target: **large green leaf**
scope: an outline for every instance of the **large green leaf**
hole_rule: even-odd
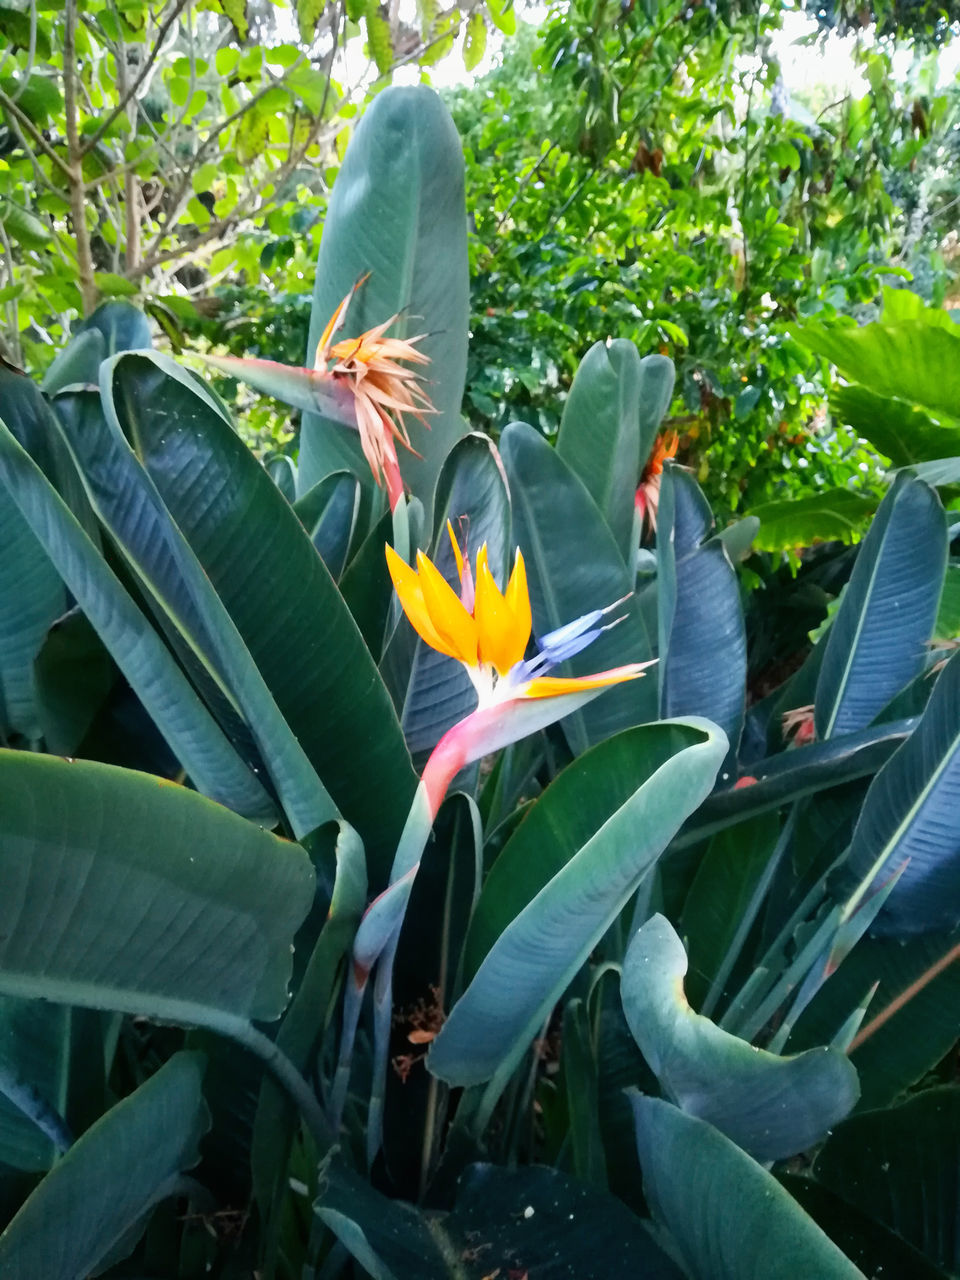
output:
[[[295,833],[301,836],[335,815],[335,807],[298,741],[278,709],[237,628],[198,559],[124,437],[111,388],[117,361],[143,362],[162,386],[167,381],[153,363],[163,358],[152,354],[120,356],[101,365],[101,406],[89,392],[60,397],[75,402],[61,417],[69,445],[82,473],[94,509],[119,546],[167,630],[178,643],[178,654],[209,700],[210,692],[198,678],[213,688],[236,722],[228,727],[234,736],[241,711]],[[190,378],[188,385],[216,416],[220,411],[199,383]],[[189,379],[171,360],[166,363],[174,378]]]
[[[793,1048],[822,1043],[833,1037],[856,1007],[878,983],[861,1029],[849,1052],[860,1078],[862,1091],[860,1110],[886,1106],[914,1085],[948,1055],[960,1036],[960,933],[933,933],[907,938],[863,938],[828,981],[805,1013],[788,1043]]]
[[[878,504],[875,498],[845,489],[838,489],[795,498],[771,501],[752,508],[748,514],[759,520],[760,526],[753,543],[757,550],[774,552],[812,546],[819,542],[837,540],[845,542],[854,542]]]
[[[960,1269],[960,1166],[957,1155],[960,1144],[960,1088],[951,1086],[926,1090],[894,1108],[855,1116],[838,1127],[818,1155],[814,1169],[817,1179],[866,1214],[876,1218],[953,1275]]]
[[[326,567],[291,508],[239,437],[176,365],[158,356],[126,355],[113,365],[105,387],[132,444],[175,526],[195,553],[206,579],[226,609],[287,724],[338,806],[363,838],[375,884],[385,875],[417,784],[391,701],[352,617]],[[87,468],[104,488],[114,473],[87,454]],[[369,806],[369,777],[377,778],[378,806]],[[250,722],[258,741],[269,734],[269,725]]]
[[[1,997],[0,1002],[0,1163],[14,1168],[35,1171],[47,1170],[68,1136],[62,1123],[66,1109],[70,1027],[73,1011],[66,1007],[45,1002]]]
[[[199,1161],[199,1142],[209,1124],[201,1092],[203,1060],[198,1054],[178,1053],[136,1091],[89,1129],[32,1193],[0,1237],[0,1273],[12,1280],[85,1280],[107,1258],[119,1258],[131,1251],[152,1207],[176,1192],[181,1174]]]
[[[660,715],[664,718],[698,714],[717,722],[727,735],[733,752],[737,751],[744,718],[746,695],[746,637],[737,575],[720,539],[704,541],[714,523],[709,507],[695,480],[683,469],[667,464],[663,473],[658,515],[658,602]]]
[[[950,929],[960,923],[960,842],[957,837],[956,817],[960,796],[960,724],[956,715],[960,699],[960,653],[944,667],[917,728],[874,779],[867,794],[846,861],[840,891],[854,881],[877,887],[903,866],[898,883],[874,925],[874,932],[901,935]]]
[[[643,1280],[679,1280],[680,1272],[655,1243],[645,1224],[612,1195],[600,1193],[553,1169],[536,1166],[512,1170],[481,1164],[469,1166],[459,1181],[455,1207],[448,1215],[421,1211],[380,1194],[342,1165],[327,1167],[315,1212],[375,1280],[482,1280],[497,1276],[526,1275],[542,1280],[608,1280],[628,1276]]]
[[[501,434],[501,451],[510,484],[515,536],[526,561],[535,634],[542,636],[595,609],[603,608],[627,596],[635,585],[611,532],[586,488],[542,435],[524,423],[512,423]],[[564,730],[575,754],[623,728],[657,718],[655,681],[646,679],[618,689],[615,696],[607,695],[564,721]],[[634,595],[617,611],[624,619],[559,670],[561,674],[584,675],[635,661],[644,661],[654,657],[656,638],[648,633],[644,615]]]
[[[610,343],[598,342],[585,355],[577,371],[565,405],[556,445],[557,452],[584,484],[607,523],[624,559],[629,558],[629,543],[634,521],[634,499],[641,465],[638,403],[640,388],[640,359],[634,342],[618,338]]]
[[[0,725],[7,740],[16,733],[31,742],[40,735],[33,664],[52,623],[67,608],[63,581],[10,494],[5,488],[0,495],[0,543],[4,550],[0,568]]]
[[[810,1177],[778,1172],[778,1180],[842,1250],[867,1275],[880,1280],[949,1280],[947,1273],[936,1266],[900,1237]]]
[[[423,504],[430,527],[434,487],[444,458],[466,428],[459,414],[466,369],[469,294],[463,160],[458,135],[445,106],[431,89],[422,86],[385,89],[369,106],[348,148],[326,215],[317,271],[306,363],[312,365],[320,334],[339,303],[365,273],[371,273],[352,301],[343,336],[354,336],[400,313],[397,336],[427,335],[419,347],[430,359],[426,386],[437,412],[429,417],[429,430],[412,421],[411,442],[420,457],[401,449],[400,466],[406,483]],[[302,424],[299,481],[301,494],[314,485],[329,469],[323,437],[346,430],[308,413]]]
[[[631,941],[624,960],[621,991],[627,1022],[647,1061],[666,1093],[685,1111],[706,1120],[759,1161],[769,1161],[800,1153],[824,1137],[832,1125],[852,1111],[859,1094],[856,1070],[842,1053],[832,1049],[815,1049],[786,1058],[756,1048],[690,1009],[682,989],[688,961],[679,937],[662,915],[656,914],[644,924]]]
[[[946,517],[934,489],[903,472],[884,499],[857,556],[852,574],[828,633],[815,695],[815,722],[818,735],[824,739],[865,729],[888,702],[922,669],[937,613],[947,561]]]
[[[431,1047],[428,1063],[430,1071],[453,1084],[479,1083],[496,1077],[493,1091],[513,1069],[556,1002],[684,820],[710,792],[728,744],[723,733],[707,721],[687,721],[676,725],[686,742],[656,769],[579,849],[501,933]]]
[[[921,410],[901,399],[879,395],[865,386],[851,385],[833,388],[830,395],[830,409],[838,420],[851,426],[897,467],[953,456],[960,451],[960,423],[949,419],[940,424]]]
[[[936,415],[956,416],[960,405],[960,326],[951,323],[945,312],[940,312],[947,323],[930,323],[927,319],[905,320],[891,324],[883,320],[860,327],[844,326],[831,327],[813,320],[797,328],[797,335],[807,347],[831,361],[846,379],[863,384],[877,395],[896,397],[928,410]]]
[[[503,848],[486,877],[472,917],[464,951],[465,975],[471,979],[502,932],[598,831],[628,803],[640,787],[692,739],[685,725],[656,723],[627,730],[595,746],[564,769],[530,808]]]
[[[719,978],[718,986],[722,989],[726,959],[760,880],[776,846],[780,828],[777,811],[771,810],[730,826],[714,835],[701,859],[684,903],[679,932],[685,940],[690,963],[686,987],[691,1004],[699,1011],[714,981]]]
[[[273,823],[276,811],[264,789],[212,718],[175,662],[38,466],[0,422],[0,479],[103,642],[197,788],[251,818]]]
[[[314,876],[306,853],[199,795],[155,777],[98,764],[9,751],[0,755],[0,993],[142,1014],[195,1025],[229,1026],[248,1018],[277,1018],[286,1004],[293,934],[312,901]]]
[[[646,1198],[655,1214],[668,1229],[692,1280],[796,1280],[800,1275],[825,1280],[865,1280],[862,1274],[836,1247],[768,1172],[709,1124],[662,1100],[632,1095]]]

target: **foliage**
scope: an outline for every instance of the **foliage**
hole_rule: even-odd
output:
[[[69,3],[53,8],[32,1],[0,10],[0,248],[3,252],[6,358],[43,370],[73,315],[87,316],[102,298],[143,296],[153,316],[176,343],[226,305],[213,289],[224,276],[258,287],[264,278],[297,286],[311,273],[320,231],[317,210],[344,153],[359,99],[389,82],[394,66],[414,60],[427,67],[446,54],[455,34],[470,24],[474,46],[500,16],[482,6],[423,8],[418,26],[381,15],[378,5],[317,6],[310,0],[248,5],[244,0],[211,0],[199,6],[180,0]]]
[[[467,334],[462,158],[440,100],[424,87],[381,93],[360,124],[327,213],[311,325],[317,333],[363,266],[381,260],[381,275],[347,294],[343,339],[374,347],[406,266],[420,304],[444,320],[423,337],[435,423],[409,422],[413,451],[399,451],[405,490],[386,503],[343,410],[359,393],[342,372],[240,361],[234,373],[308,411],[302,460],[268,472],[237,436],[223,402],[185,365],[141,346],[142,316],[125,304],[99,311],[49,371],[44,392],[16,371],[1,369],[0,516],[17,541],[19,573],[0,579],[0,674],[6,742],[0,754],[0,1172],[4,1274],[349,1276],[646,1275],[659,1277],[860,1276],[862,1258],[907,1259],[905,1275],[945,1275],[954,1264],[956,971],[960,870],[955,832],[960,660],[929,652],[947,567],[948,522],[934,486],[905,471],[884,495],[832,618],[803,666],[768,697],[747,706],[747,635],[732,555],[746,551],[755,523],[720,532],[693,476],[667,461],[660,476],[657,549],[628,510],[673,386],[670,364],[624,343],[585,357],[554,448],[527,422],[507,425],[497,447],[459,419]],[[391,333],[411,337],[422,321],[400,313]]]
[[[789,99],[768,44],[781,19],[777,7],[750,13],[712,7],[573,4],[512,47],[500,69],[450,103],[465,141],[473,223],[474,319],[467,401],[472,419],[492,431],[517,415],[551,435],[578,358],[592,342],[614,336],[671,356],[677,365],[677,394],[670,421],[681,433],[681,458],[693,466],[713,505],[725,514],[769,501],[877,480],[877,462],[849,431],[822,422],[817,370],[789,332],[796,316],[852,314],[875,297],[892,261],[924,268],[925,286],[942,291],[944,277],[931,274],[927,256],[951,224],[946,216],[935,231],[929,182],[955,148],[956,93],[936,90],[935,61],[920,64],[906,81],[895,80],[889,51],[874,50],[867,61],[870,91],[823,107]],[[908,115],[912,97],[923,117]]]

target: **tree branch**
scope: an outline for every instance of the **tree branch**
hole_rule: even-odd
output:
[[[163,42],[169,30],[187,4],[189,0],[177,0],[170,14],[160,27],[150,55],[146,57],[136,77],[121,95],[117,103],[93,135],[87,139],[83,149],[83,154],[87,154],[97,145],[137,92],[146,79],[162,50]]]

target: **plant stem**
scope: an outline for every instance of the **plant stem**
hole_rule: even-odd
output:
[[[312,1089],[290,1060],[274,1042],[244,1019],[231,1020],[218,1025],[214,1025],[213,1029],[220,1031],[246,1048],[261,1060],[298,1108],[309,1130],[322,1153],[333,1145],[334,1136],[326,1117]]]

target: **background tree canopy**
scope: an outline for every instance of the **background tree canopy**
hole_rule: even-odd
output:
[[[799,491],[871,486],[877,455],[824,414],[823,369],[792,337],[792,323],[809,316],[870,318],[883,285],[900,281],[939,306],[951,292],[956,253],[958,95],[949,43],[955,13],[935,6],[817,7],[815,26],[787,6],[570,0],[530,26],[501,4],[419,5],[415,24],[402,5],[241,4],[238,0],[66,4],[61,10],[30,1],[0,9],[4,51],[0,77],[0,219],[4,353],[12,361],[42,372],[73,323],[105,297],[139,297],[174,349],[215,349],[301,362],[305,353],[310,293],[326,198],[362,102],[398,73],[426,78],[444,60],[475,69],[496,41],[493,70],[447,95],[467,154],[474,324],[465,409],[473,425],[494,432],[516,417],[554,435],[577,361],[594,341],[619,336],[674,358],[678,378],[668,424],[721,515]],[[844,85],[816,83],[792,93],[780,61],[825,39],[829,27],[847,35],[852,67]],[[295,423],[270,401],[246,392],[242,427],[266,446],[295,447]],[[784,39],[784,24],[801,33],[799,47]]]

